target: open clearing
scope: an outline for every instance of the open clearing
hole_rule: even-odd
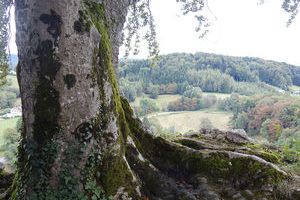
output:
[[[157,99],[151,99],[155,101],[156,105],[160,108],[160,112],[162,112],[167,111],[167,107],[169,103],[177,100],[181,98],[183,96],[181,95],[159,95]],[[231,94],[219,93],[213,93],[203,92],[203,96],[211,95],[215,95],[217,98],[218,99],[223,99],[229,97],[230,97]],[[139,106],[140,100],[145,99],[150,99],[149,96],[150,95],[145,95],[142,97],[137,97],[134,102],[130,103],[131,106]]]
[[[292,90],[300,90],[300,86],[292,85],[294,86],[290,86],[289,89]]]
[[[229,97],[230,97],[231,94],[223,93],[215,93],[203,92],[203,96],[212,95],[214,95],[218,98],[216,99],[223,99]]]
[[[233,115],[230,113],[222,112],[202,111],[189,111],[191,112],[185,111],[187,112],[182,112],[168,113],[165,115],[154,116],[159,121],[163,128],[167,128],[167,129],[173,126],[174,126],[176,132],[184,133],[189,131],[190,130],[198,131],[201,127],[201,120],[205,119],[205,118],[209,119],[214,127],[219,129],[222,130],[229,130],[231,129],[229,125],[228,125],[230,118]]]
[[[160,109],[160,111],[167,111],[167,107],[169,103],[178,99],[181,98],[181,95],[159,95],[157,99],[151,99],[154,100],[156,104]],[[130,102],[131,106],[139,106],[140,100],[145,99],[150,99],[148,94],[143,97],[137,97],[135,101],[131,103]]]
[[[175,131],[183,133],[192,130],[199,130],[201,127],[201,121],[206,118],[210,120],[215,128],[222,130],[229,130],[232,128],[228,125],[232,113],[220,111],[217,110],[216,106],[214,106],[210,109],[206,109],[199,111],[194,111],[172,112],[166,112],[168,104],[171,102],[181,98],[181,95],[159,95],[157,99],[153,99],[158,107],[160,108],[160,112],[156,113],[152,113],[147,116],[149,117],[153,117],[157,119],[163,128],[168,129],[173,126],[175,127]],[[223,99],[231,96],[229,94],[217,93],[209,93],[203,92],[203,96],[211,95],[215,95],[219,99]],[[143,96],[145,97],[138,97],[135,101],[131,103],[131,106],[139,106],[140,99],[150,99],[148,95]]]

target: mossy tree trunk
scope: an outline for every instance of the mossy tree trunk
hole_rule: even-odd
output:
[[[126,181],[132,179],[125,156],[124,142],[125,134],[123,121],[124,117],[114,72],[114,68],[117,64],[120,35],[126,16],[130,0],[27,0],[16,0],[17,43],[19,52],[18,80],[20,85],[23,108],[23,117],[24,125],[21,144],[19,150],[18,177],[16,188],[18,198],[32,198],[43,199],[53,197],[58,199],[85,198],[100,198],[104,189],[108,193],[116,193]]]
[[[168,141],[151,135],[134,115],[127,101],[120,97],[114,72],[117,64],[120,35],[131,0],[16,0],[17,43],[19,52],[18,79],[21,91],[24,125],[18,153],[18,168],[14,182],[7,194],[7,198],[16,199],[106,199],[110,197],[116,199],[197,199],[199,195],[209,199],[220,199],[227,196],[222,189],[222,184],[230,185],[238,191],[245,189],[245,184],[249,184],[254,193],[262,196],[259,186],[276,183],[286,176],[284,172],[271,164],[253,155],[234,153],[232,149],[211,145],[205,146],[193,139]],[[236,180],[243,180],[243,184],[236,184]],[[243,174],[248,174],[246,179]],[[214,187],[209,187],[210,182]]]

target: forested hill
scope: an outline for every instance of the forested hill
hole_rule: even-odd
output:
[[[8,57],[10,69],[13,70],[15,70],[16,67],[18,62],[18,56],[14,54],[10,54]]]
[[[204,53],[186,54],[188,53],[175,53],[167,55],[160,56],[160,60],[155,67],[150,67],[150,60],[137,60],[121,61],[120,64],[119,76],[131,81],[138,81],[149,82],[157,85],[175,83],[179,84],[188,81],[189,85],[200,85],[203,91],[232,93],[234,82],[251,82],[255,83],[262,82],[287,90],[292,85],[300,86],[300,67],[281,62],[277,62],[258,58],[244,57],[235,57]],[[204,78],[213,80],[215,82],[207,81],[201,85],[201,83],[196,83],[196,81],[203,80]],[[223,83],[218,83],[221,85],[213,87],[215,86],[218,79],[221,79]]]

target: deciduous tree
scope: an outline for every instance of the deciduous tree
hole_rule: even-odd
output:
[[[240,193],[247,186],[256,194],[261,194],[263,185],[273,184],[286,179],[286,173],[268,162],[246,153],[238,153],[229,150],[233,146],[216,148],[216,143],[207,144],[204,151],[202,143],[198,143],[196,138],[180,138],[172,142],[152,135],[134,115],[127,101],[120,96],[114,72],[117,66],[120,37],[129,7],[134,10],[132,17],[144,20],[152,20],[151,12],[146,10],[148,1],[122,0],[15,0],[16,14],[17,40],[19,64],[17,72],[23,107],[23,128],[18,153],[18,165],[15,180],[4,198],[9,199],[105,199],[109,198],[120,199],[194,199],[203,196],[209,199],[219,199],[229,195],[224,193],[224,186]],[[197,0],[182,1],[186,13],[202,10],[204,1]],[[151,53],[155,54],[155,43],[153,43],[153,22],[143,21],[151,26],[148,38]],[[271,200],[273,194],[262,194]],[[133,23],[133,30],[137,30],[140,26]],[[138,15],[140,9],[146,11],[144,15]],[[198,14],[197,18],[200,22],[204,19]]]

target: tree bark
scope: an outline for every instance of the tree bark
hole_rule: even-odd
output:
[[[118,62],[118,53],[120,36],[131,0],[15,0],[16,10],[17,42],[19,53],[18,79],[20,87],[23,109],[23,126],[22,137],[18,151],[18,168],[14,182],[7,194],[6,198],[15,199],[105,199],[109,198],[118,199],[231,199],[233,195],[247,196],[245,190],[249,189],[248,196],[273,198],[275,185],[288,177],[286,173],[271,163],[260,158],[253,146],[241,148],[229,139],[224,147],[216,138],[203,138],[199,135],[185,138],[177,138],[172,141],[154,137],[134,115],[127,101],[120,97],[114,72]],[[263,194],[262,186],[267,186],[269,190]],[[235,194],[228,194],[228,188]]]
[[[50,0],[16,0],[17,40],[19,60],[18,75],[22,98],[24,127],[19,154],[18,187],[23,188],[22,195],[18,189],[20,198],[36,196],[39,200],[47,197],[47,192],[60,194],[71,186],[73,198],[82,193],[90,197],[97,190],[101,191],[99,179],[109,193],[116,192],[119,188],[121,179],[129,175],[122,169],[128,167],[124,158],[123,135],[120,129],[120,120],[122,112],[113,66],[117,65],[120,34],[126,17],[129,0],[116,1]],[[107,173],[97,173],[100,167]],[[110,170],[117,164],[121,165],[113,168],[120,171]],[[84,185],[92,185],[86,189]]]

